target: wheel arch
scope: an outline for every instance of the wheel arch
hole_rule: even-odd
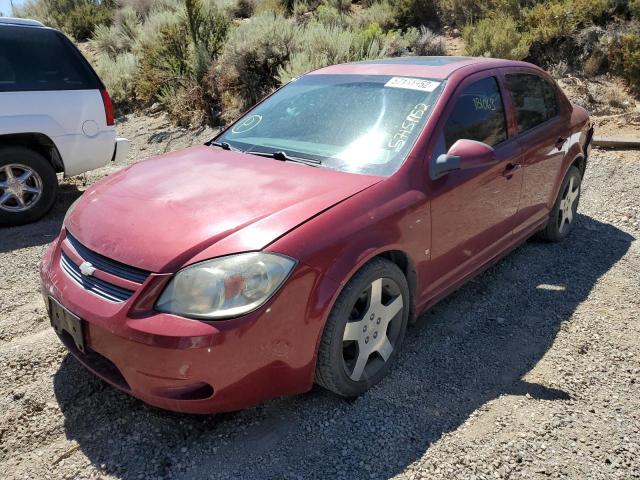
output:
[[[580,173],[583,178],[586,170],[586,159],[584,155],[582,154],[578,154],[573,160],[569,167],[574,166],[579,169]],[[567,171],[568,173],[568,168]],[[565,174],[566,176],[566,171]]]
[[[42,133],[36,132],[29,132],[27,133],[15,133],[0,135],[0,147],[17,146],[27,148],[35,151],[47,159],[57,173],[64,173],[64,165],[61,157],[56,145],[50,137]]]
[[[388,260],[398,266],[405,276],[409,287],[410,299],[410,309],[409,316],[410,322],[414,322],[416,315],[415,299],[417,283],[417,271],[414,263],[408,254],[401,250],[387,250],[377,254],[368,260],[355,271],[357,272],[363,266],[374,258],[382,258]]]

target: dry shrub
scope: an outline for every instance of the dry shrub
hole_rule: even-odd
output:
[[[136,97],[136,80],[138,69],[138,58],[132,53],[120,53],[114,56],[104,55],[99,56],[95,65],[97,73],[105,84],[115,105],[121,108],[126,108],[135,103]]]
[[[630,104],[628,95],[626,93],[620,86],[613,84],[608,86],[603,95],[603,100],[610,106],[616,108],[626,108]]]
[[[604,56],[601,52],[597,51],[591,54],[585,61],[583,65],[583,70],[586,76],[592,77],[600,73],[602,67],[605,60]]]
[[[189,81],[183,86],[167,86],[161,89],[158,100],[168,113],[170,118],[179,126],[188,127],[194,127],[204,124],[209,118],[211,104],[205,88],[199,84],[193,81]]]
[[[444,39],[442,36],[436,34],[428,28],[421,26],[420,29],[420,35],[411,46],[411,50],[415,55],[426,56],[437,56],[446,55],[446,51]]]

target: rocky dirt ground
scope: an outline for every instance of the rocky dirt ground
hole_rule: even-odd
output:
[[[82,177],[63,181],[57,207],[40,223],[0,231],[0,477],[5,478],[95,478],[118,479],[160,478],[283,479],[336,478],[547,479],[640,479],[640,197],[640,151],[594,150],[587,170],[578,222],[572,235],[560,245],[531,241],[425,314],[409,332],[399,362],[389,378],[360,398],[345,402],[317,388],[302,396],[275,400],[238,413],[210,416],[181,415],[157,410],[113,390],[84,370],[63,348],[51,330],[38,286],[37,264],[45,246],[58,233],[66,208],[84,189]],[[134,145],[129,161],[200,142],[212,136],[210,130],[194,132],[174,128],[160,115],[153,117],[129,116],[119,124],[120,133],[131,139]],[[623,128],[640,135],[634,114],[603,112],[602,129],[615,132]],[[88,183],[123,166],[112,165],[87,175]]]

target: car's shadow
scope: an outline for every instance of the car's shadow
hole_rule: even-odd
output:
[[[36,222],[29,224],[16,227],[0,228],[0,253],[7,252],[23,248],[47,244],[54,240],[60,231],[65,214],[70,205],[82,194],[76,185],[71,184],[61,183],[59,186],[57,198],[53,207],[43,218]]]
[[[119,478],[132,479],[138,476],[192,478],[389,478],[419,458],[445,433],[456,429],[476,410],[501,395],[526,395],[548,401],[567,401],[572,395],[556,385],[541,385],[521,380],[550,348],[560,328],[592,289],[594,285],[628,250],[633,237],[614,227],[581,215],[572,236],[559,244],[529,242],[425,314],[409,332],[399,362],[386,380],[363,396],[349,403],[316,388],[307,395],[277,400],[238,413],[213,416],[182,415],[156,410],[109,388],[86,372],[73,358],[67,357],[54,378],[55,392],[65,416],[66,436],[76,441],[89,460],[98,468]]]

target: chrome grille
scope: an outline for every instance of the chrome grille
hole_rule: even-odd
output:
[[[122,302],[130,298],[134,292],[130,290],[122,288],[95,277],[82,275],[78,266],[63,252],[61,252],[60,264],[62,268],[68,275],[85,289],[94,293],[106,299],[116,302]]]
[[[67,232],[66,238],[80,256],[85,260],[89,262],[96,268],[102,271],[121,278],[137,283],[142,284],[150,274],[151,272],[130,266],[108,258],[102,255],[92,251],[83,245],[76,239],[72,235]]]

